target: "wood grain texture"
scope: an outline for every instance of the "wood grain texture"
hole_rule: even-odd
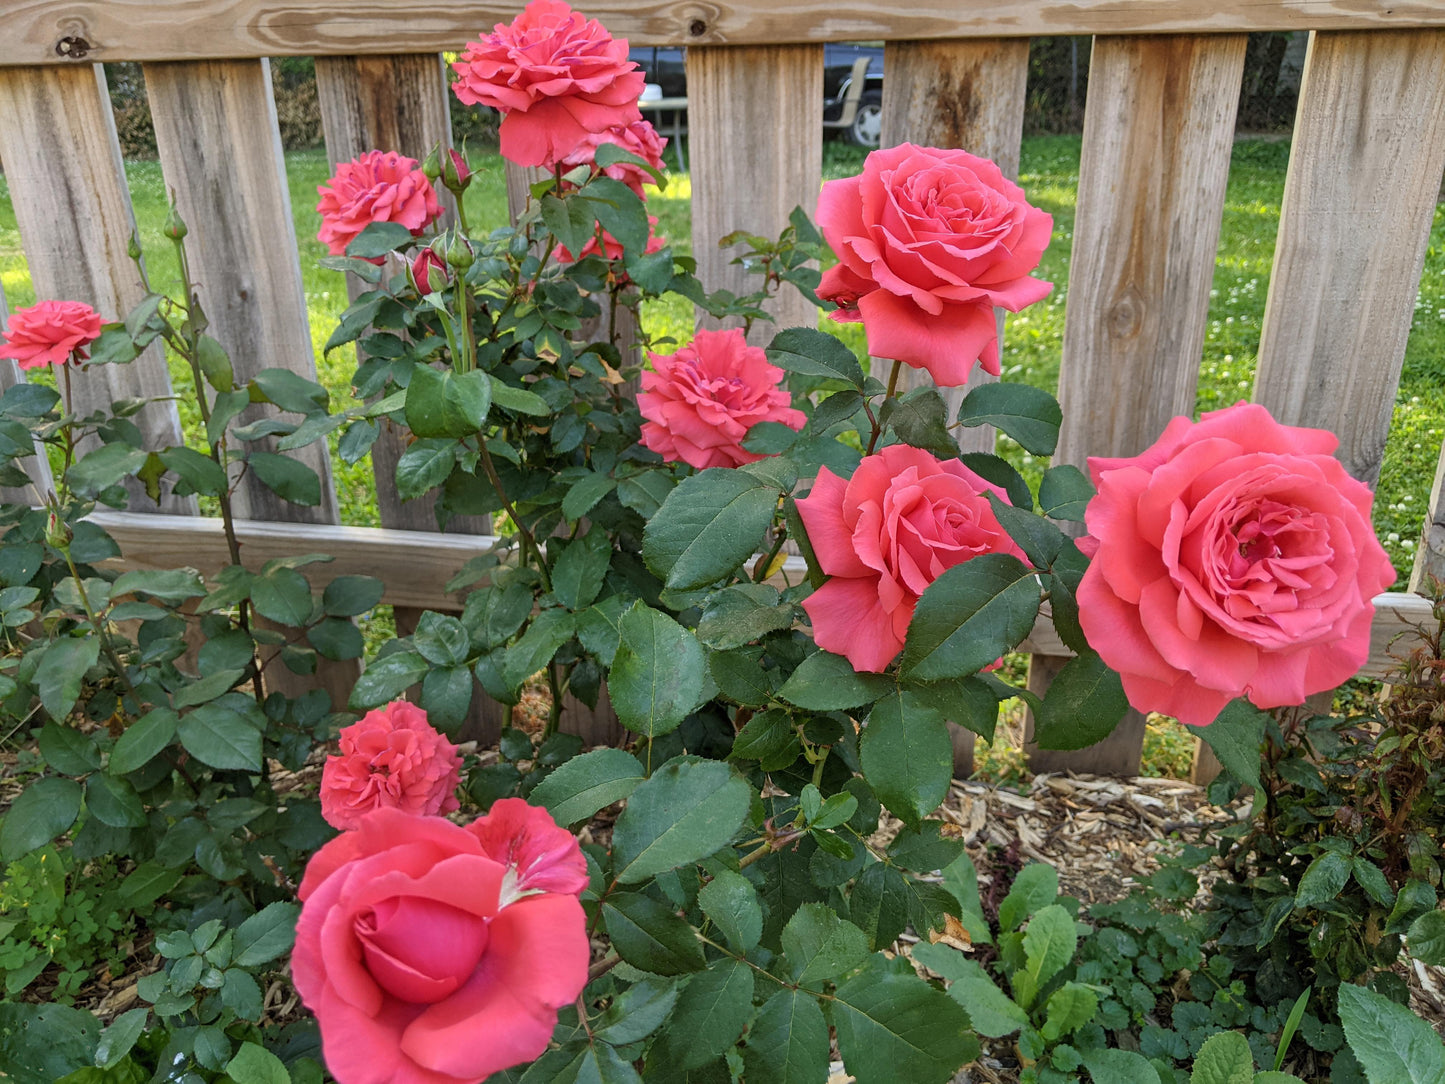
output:
[[[0,503],[36,504],[54,486],[50,466],[42,445],[36,441],[37,453],[20,461],[18,465],[24,470],[30,480],[29,489],[6,487],[0,487]],[[0,358],[0,395],[9,388],[25,380],[24,374],[13,360]],[[2,282],[0,282],[0,335],[5,331],[8,310]]]
[[[1426,589],[1431,576],[1445,583],[1445,444],[1442,449],[1430,495],[1429,511],[1423,527],[1409,584],[1411,591]]]
[[[1016,180],[1018,175],[1027,79],[1028,47],[1027,39],[985,39],[947,42],[915,41],[890,42],[885,46],[881,146],[911,143],[921,146],[962,149],[997,162],[1006,176]],[[950,725],[956,776],[971,776],[973,769],[974,734],[956,725]],[[994,452],[996,433],[991,425],[955,430],[962,452]],[[998,379],[975,366],[965,387],[940,388],[951,421],[968,389]],[[933,385],[927,371],[903,367],[899,386],[904,390]],[[998,327],[1001,345],[1004,341],[1005,314],[998,309]]]
[[[126,250],[135,226],[109,100],[100,66],[87,65],[62,69],[0,69],[0,155],[37,298],[75,300],[92,305],[106,321],[122,317],[146,294],[141,279]],[[108,406],[119,397],[163,398],[172,394],[170,379],[159,345],[127,365],[95,366],[73,375],[75,408],[84,413]],[[154,402],[135,417],[150,448],[181,444],[179,418],[173,402]],[[158,510],[169,512],[195,511],[196,500],[164,494]],[[132,507],[143,511],[157,508],[138,485],[132,487]]]
[[[1193,411],[1246,42],[1242,34],[1211,37],[1096,38],[1091,61],[1059,388],[1065,420],[1055,461],[1085,467],[1086,456],[1134,456],[1154,441],[1172,416]]]
[[[1348,29],[1445,25],[1445,8],[1432,0],[1082,0],[1063,5],[1053,0],[921,0],[908,4],[815,0],[650,0],[593,0],[584,11],[633,44],[730,45],[866,40],[1130,33]],[[79,53],[98,61],[438,52],[457,49],[498,22],[508,22],[523,8],[523,0],[434,0],[405,4],[384,0],[9,0],[5,6],[6,34],[0,44],[0,65],[71,64]]]
[[[1317,34],[1312,38],[1305,66],[1259,353],[1254,397],[1284,423],[1331,428],[1342,438],[1337,454],[1351,474],[1373,486],[1380,469],[1445,160],[1445,31]]]
[[[1247,37],[1243,35],[1172,36],[1095,37],[1092,55],[1058,397],[1065,417],[1055,461],[1085,468],[1088,455],[1134,456],[1154,441],[1172,416],[1193,410]],[[1110,737],[1088,749],[1068,753],[1040,750],[1031,744],[1032,717],[1027,722],[1029,760],[1035,771],[1071,769],[1126,776],[1138,773],[1145,718],[1132,709]],[[1045,690],[1059,662],[1034,656],[1028,687]]]
[[[293,223],[267,62],[246,60],[146,65],[144,72],[163,173],[190,232],[184,241],[200,299],[210,322],[210,332],[230,353],[238,383],[267,368],[284,368],[314,380],[316,372]],[[284,501],[248,473],[236,490],[235,503],[238,516],[301,522],[333,523],[339,520],[325,441],[291,453],[321,477],[321,504],[312,508]],[[255,406],[242,415],[246,421],[275,414],[274,408]]]
[[[821,127],[823,55],[822,46],[751,46],[739,48],[690,48],[687,52],[693,241],[698,276],[707,290],[728,289],[740,295],[756,290],[762,279],[731,263],[737,251],[719,249],[717,240],[737,229],[775,238],[788,223],[788,217],[797,205],[813,216],[821,183]],[[819,310],[790,286],[766,306],[776,322],[775,329],[761,323],[754,326],[753,342],[764,345],[778,329],[794,326],[816,327]]]

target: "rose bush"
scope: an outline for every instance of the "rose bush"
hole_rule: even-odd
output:
[[[778,386],[784,371],[770,364],[763,349],[749,346],[740,330],[711,331],[699,328],[692,343],[671,355],[647,354],[652,369],[643,371],[638,406],[646,421],[641,430],[642,443],[668,461],[683,462],[700,469],[717,466],[734,466],[763,459],[763,455],[746,450],[741,443],[753,425],[773,421],[798,431],[806,423],[806,415],[790,406],[790,395]]]
[[[1196,726],[1210,723],[1227,702],[1241,695],[1263,708],[1300,704],[1312,693],[1334,688],[1360,670],[1369,652],[1373,597],[1394,582],[1394,571],[1370,524],[1372,494],[1331,456],[1339,441],[1328,431],[1279,425],[1261,405],[1241,403],[1194,421],[1178,416],[1155,443],[1137,457],[1088,461],[1098,494],[1089,504],[1086,523],[1097,549],[1079,590],[1080,619],[1090,642],[1121,675],[1131,704],[1139,710],[1164,712]]]
[[[346,1084],[469,1084],[540,1055],[548,1044],[559,1008],[574,1001],[586,982],[589,951],[584,915],[576,896],[587,884],[586,866],[575,840],[542,812],[519,801],[504,801],[467,827],[387,808],[364,816],[358,827],[322,847],[309,864],[298,894],[303,902],[291,967],[297,990],[320,1020],[327,1065]]]
[[[990,375],[1000,373],[995,305],[1015,312],[1046,297],[1052,285],[1030,277],[1051,237],[1052,217],[1027,203],[1021,188],[1004,177],[995,163],[960,150],[943,150],[904,144],[869,154],[860,176],[826,182],[818,201],[818,224],[840,261],[823,276],[818,295],[839,305],[833,319],[864,322],[870,354],[926,370],[940,386],[963,385],[976,360]]]
[[[322,224],[317,236],[333,255],[342,255],[349,243],[374,222],[395,222],[418,234],[440,216],[441,208],[433,186],[414,160],[393,152],[369,151],[353,161],[341,163],[325,185],[318,186]]]
[[[863,459],[849,480],[839,478],[824,466],[808,496],[796,502],[818,565],[830,578],[802,602],[820,647],[844,656],[860,671],[882,672],[901,652],[918,598],[946,570],[983,553],[1023,554],[996,519],[986,493],[1007,501],[1005,489],[984,480],[957,460],[941,461],[926,451],[900,444]]]
[[[340,755],[328,757],[323,769],[320,791],[322,815],[334,828],[355,829],[367,813],[386,806],[419,815],[446,814],[460,808],[454,792],[460,781],[461,758],[452,744],[428,723],[425,711],[406,701],[396,701],[366,715],[340,732]]]
[[[453,66],[457,76],[453,91],[464,104],[482,104],[503,112],[500,133],[502,155],[521,165],[554,167],[571,154],[586,137],[640,121],[638,103],[645,77],[629,59],[626,39],[613,39],[597,21],[586,19],[561,0],[533,0],[511,25],[497,25],[492,33],[469,45]]]
[[[71,301],[43,300],[30,307],[19,309],[9,316],[0,350],[0,358],[14,359],[22,369],[34,369],[63,364],[73,356],[78,360],[87,358],[87,347],[100,335],[102,319],[88,304]]]

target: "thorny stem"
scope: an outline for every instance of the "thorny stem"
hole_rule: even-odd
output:
[[[592,964],[589,968],[587,979],[588,983],[605,974],[622,961],[617,952],[612,952],[600,960]]]
[[[768,854],[781,849],[785,846],[799,839],[806,834],[806,829],[793,829],[781,833],[766,842],[740,860],[739,868],[745,868],[763,858]]]
[[[872,455],[882,431],[882,427],[865,399],[864,406],[871,425],[871,434],[866,454]],[[887,402],[895,396],[903,362],[894,360],[883,402]]]

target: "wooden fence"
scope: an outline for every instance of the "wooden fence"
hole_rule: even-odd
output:
[[[1094,34],[1059,390],[1065,416],[1058,461],[1139,453],[1173,415],[1193,410],[1248,31],[1311,31],[1260,349],[1255,396],[1285,422],[1335,429],[1348,470],[1373,484],[1380,468],[1445,159],[1445,5],[1437,0],[1078,0],[918,0],[908,5],[810,0],[655,3],[592,0],[584,10],[636,44],[687,45],[694,246],[702,279],[712,287],[745,285],[715,241],[735,228],[776,234],[794,205],[813,206],[819,185],[824,40],[885,40],[884,141],[966,147],[1017,174],[1030,35]],[[125,250],[134,222],[100,61],[142,61],[163,172],[191,229],[191,259],[216,336],[230,348],[240,377],[277,365],[315,376],[267,57],[315,55],[328,152],[335,162],[375,146],[419,157],[448,134],[448,81],[439,56],[519,12],[521,2],[388,4],[377,0],[5,0],[0,47],[0,150],[37,296],[85,300],[105,314],[124,313],[143,293]],[[454,569],[489,543],[485,534],[434,534],[426,506],[398,501],[391,473],[403,434],[388,433],[374,451],[382,529],[339,527],[328,462],[318,456],[325,497],[316,509],[287,504],[257,486],[240,494],[246,560],[321,550],[337,556],[325,574],[378,574],[404,630],[420,608],[457,609],[442,587]],[[218,527],[184,498],[104,517],[132,566],[190,564],[210,571],[226,561]],[[1108,742],[1073,755],[1030,750],[1033,766],[1133,774],[1138,766],[1144,719],[1133,713]],[[154,348],[131,366],[101,366],[78,384],[82,405],[169,390],[164,360]],[[1404,591],[1380,597],[1369,674],[1381,673],[1387,640],[1430,607]],[[1429,494],[1431,513],[1417,571],[1445,572],[1444,470]],[[1041,687],[1058,668],[1063,648],[1043,624],[1032,641],[1031,685]],[[154,404],[138,420],[152,441],[176,443],[180,424],[170,404]],[[567,727],[599,742],[617,736],[611,720],[572,706]],[[815,311],[793,299],[775,306],[781,324],[815,321]],[[322,679],[340,693],[356,674],[340,665]]]

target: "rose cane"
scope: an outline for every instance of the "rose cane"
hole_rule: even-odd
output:
[[[586,864],[575,839],[541,810],[518,799],[503,799],[469,826],[383,807],[363,817],[358,828],[325,844],[310,860],[298,894],[303,902],[291,965],[297,992],[317,1017],[328,1071],[342,1084],[470,1084],[539,1056],[549,1044],[558,1009],[574,1002],[586,984],[590,947],[578,895],[587,884]]]
[[[1207,725],[1230,700],[1243,695],[1261,709],[1299,704],[1310,694],[1335,687],[1355,674],[1368,656],[1374,595],[1385,590],[1396,576],[1370,525],[1372,494],[1331,455],[1339,440],[1329,431],[1281,425],[1261,405],[1241,403],[1193,422],[1184,416],[1172,420],[1156,443],[1134,458],[1088,460],[1098,492],[1085,511],[1093,558],[1078,591],[1080,622],[1088,641],[1121,676],[1129,702],[1138,710],[1163,712],[1191,725]]]

